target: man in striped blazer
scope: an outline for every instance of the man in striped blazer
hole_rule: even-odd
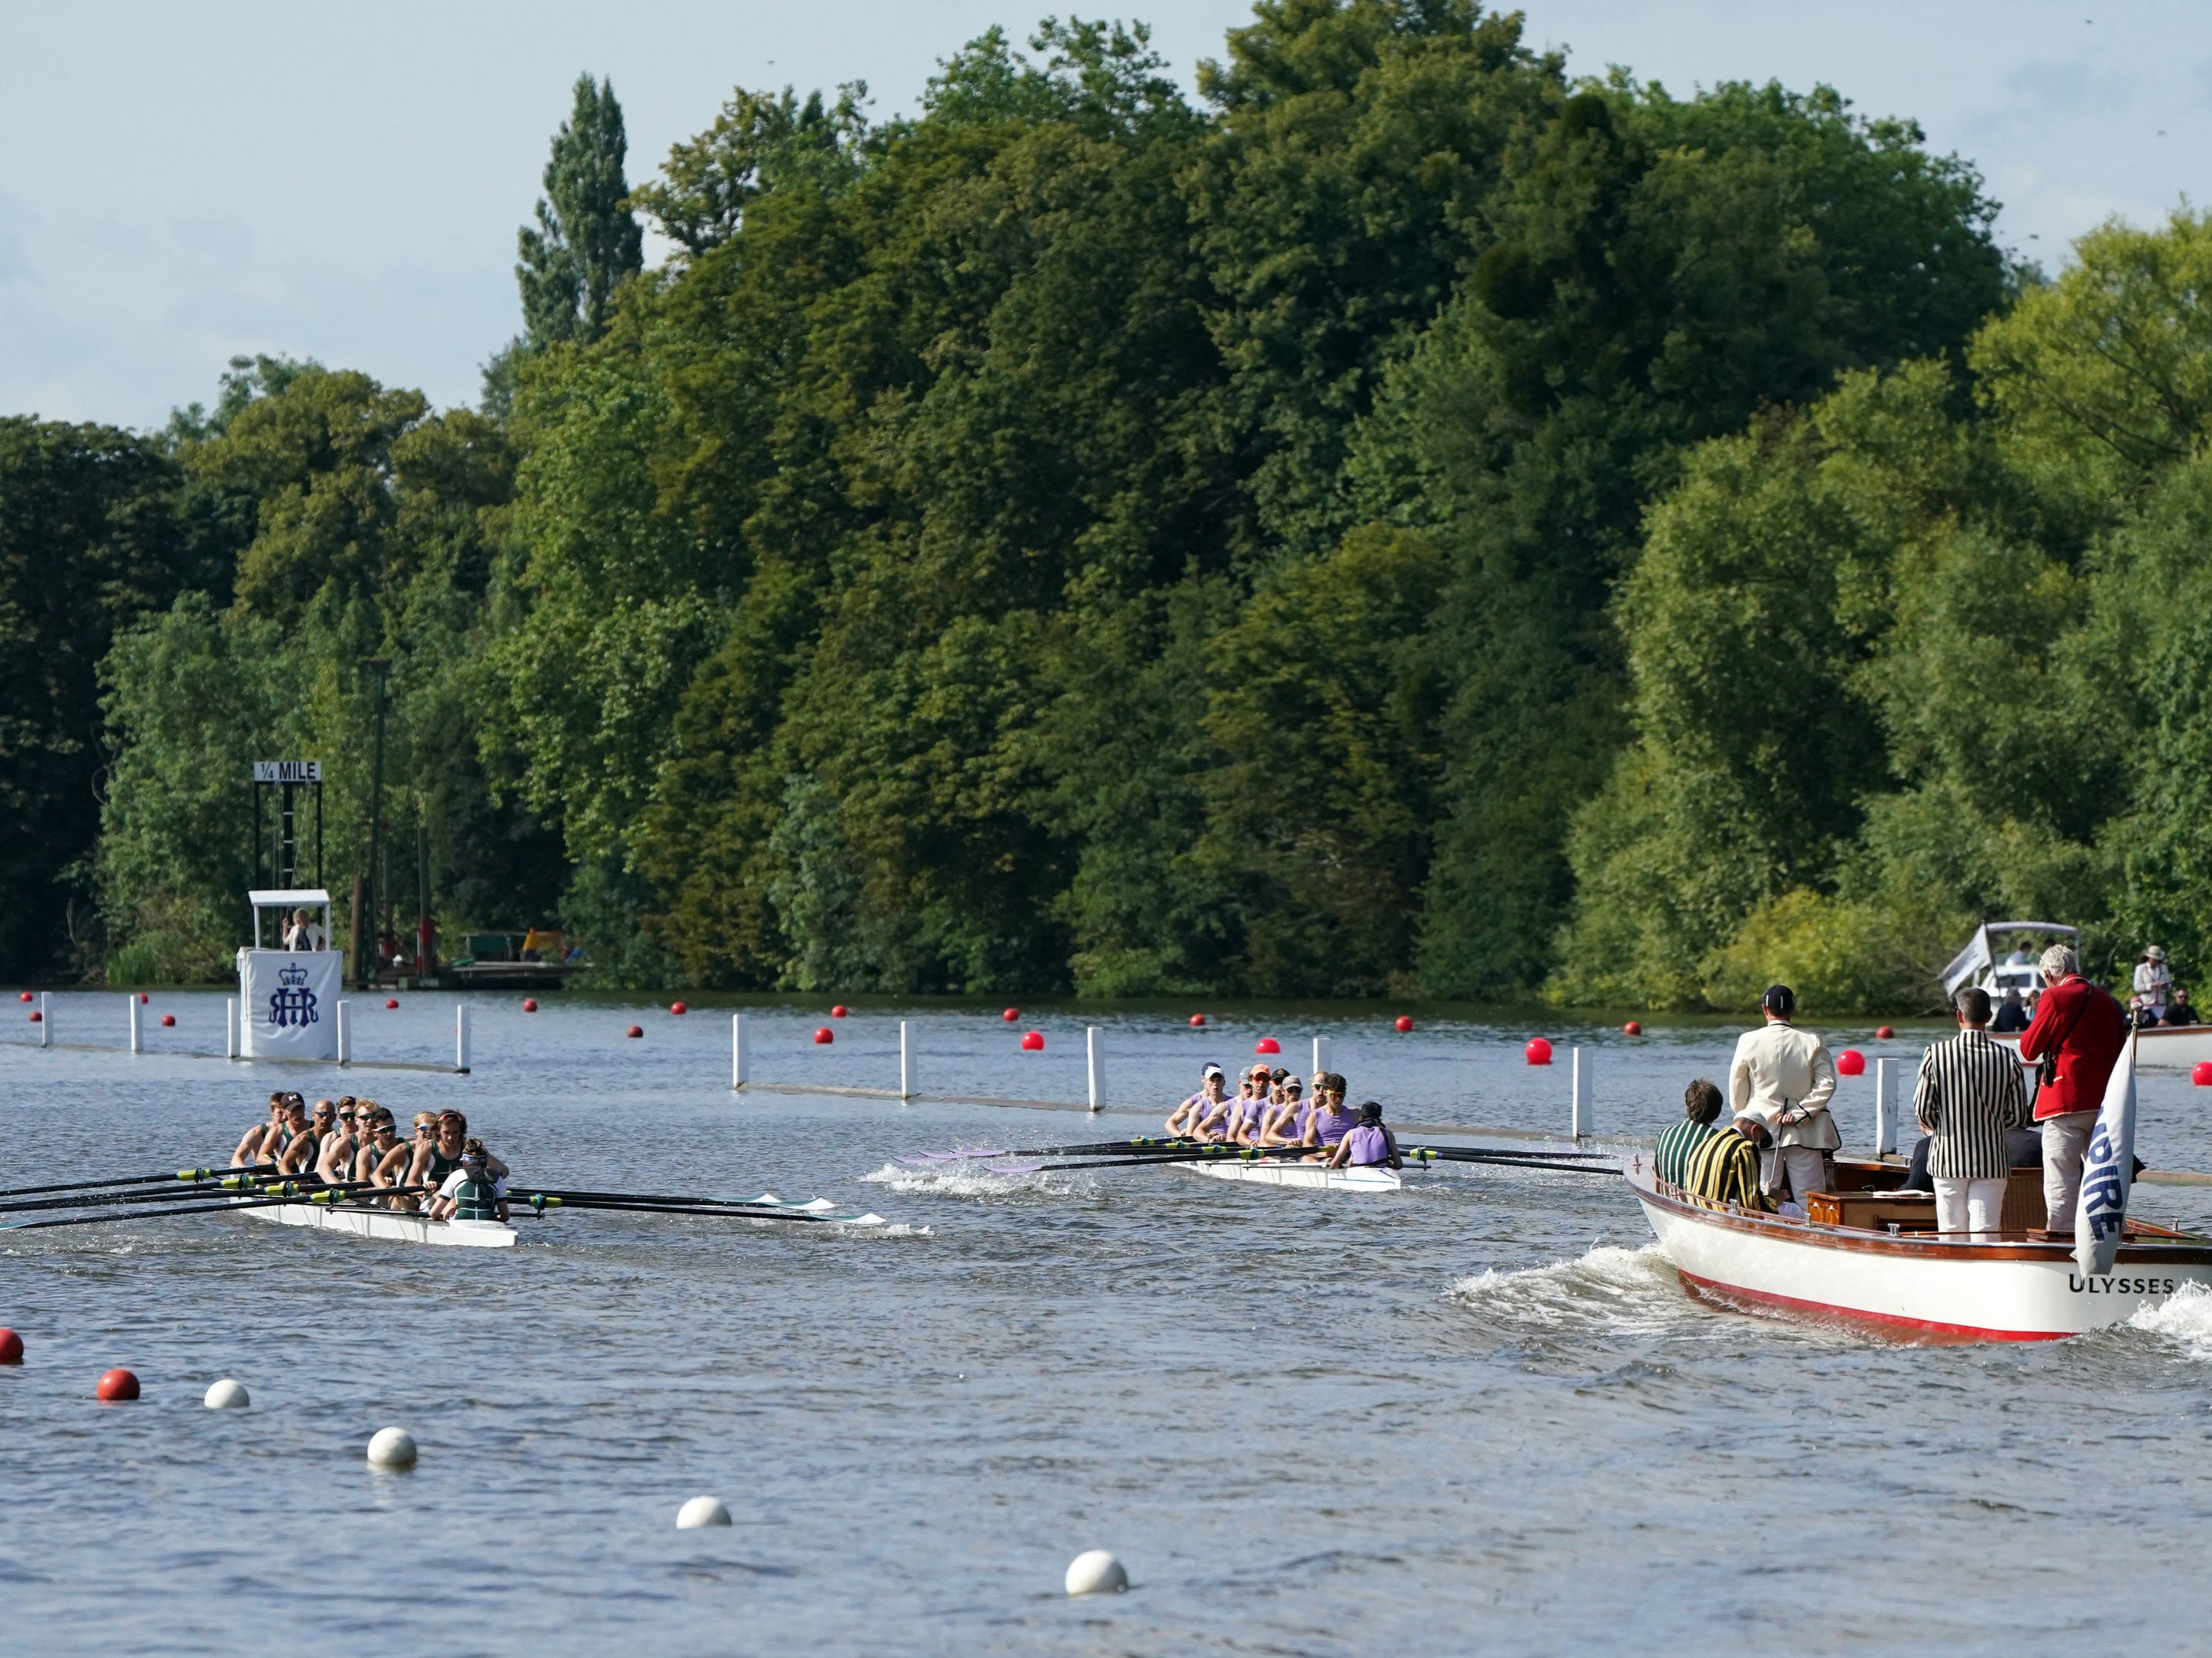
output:
[[[1928,1165],[1936,1191],[1938,1230],[1945,1235],[1970,1231],[1976,1241],[1992,1236],[1999,1230],[2008,1171],[2008,1132],[2027,1127],[2029,1110],[2017,1056],[1988,1035],[1992,1006],[1985,991],[1970,987],[1959,992],[1954,1001],[1960,1035],[1929,1047],[1920,1066],[1915,1095],[1917,1120],[1932,1135]]]

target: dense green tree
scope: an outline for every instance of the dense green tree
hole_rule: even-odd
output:
[[[115,635],[221,567],[221,516],[185,512],[185,479],[157,445],[113,428],[0,418],[0,977],[20,979],[95,952],[100,933],[85,872],[94,847],[107,731],[98,705],[97,668]]]
[[[609,325],[617,286],[642,269],[642,232],[629,203],[624,170],[627,143],[622,112],[607,79],[593,83],[587,74],[575,82],[572,113],[554,135],[533,227],[519,230],[517,278],[521,295],[527,345],[535,348],[554,342],[597,338]]]

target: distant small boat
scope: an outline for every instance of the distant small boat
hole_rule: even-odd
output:
[[[283,1224],[342,1231],[362,1237],[450,1247],[502,1248],[514,1246],[518,1236],[513,1226],[501,1222],[459,1219],[434,1222],[422,1216],[362,1206],[330,1206],[313,1204],[287,1204],[242,1208],[247,1217]]]
[[[1401,1183],[1398,1173],[1386,1167],[1372,1166],[1330,1169],[1322,1163],[1285,1161],[1225,1161],[1176,1163],[1172,1166],[1218,1179],[1301,1188],[1370,1193],[1399,1190]]]
[[[2061,924],[2036,921],[1996,921],[1981,926],[1944,970],[1942,981],[1948,995],[1972,981],[1996,1004],[2002,1004],[2008,992],[2017,992],[2031,1011],[2042,993],[2041,980],[2033,962],[1999,959],[1996,941],[2001,936],[2046,935],[2070,944],[2079,938],[2078,929]],[[2212,1059],[2212,1025],[2148,1027],[2140,1030],[2136,1060],[2140,1068],[2186,1070]],[[2017,1050],[2019,1033],[1998,1035],[1996,1039]]]

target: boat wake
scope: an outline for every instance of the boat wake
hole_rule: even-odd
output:
[[[902,1194],[926,1194],[975,1198],[1002,1198],[1020,1193],[1062,1197],[1075,1194],[1084,1188],[1063,1178],[1033,1173],[998,1172],[980,1163],[944,1164],[918,1168],[891,1163],[860,1177],[863,1181],[884,1185]]]
[[[1579,1258],[1532,1268],[1490,1270],[1457,1280],[1446,1293],[1447,1298],[1480,1311],[1498,1321],[1555,1331],[1588,1329],[1621,1333],[1656,1333],[1697,1325],[1702,1315],[1684,1292],[1675,1272],[1654,1243],[1638,1248],[1595,1245]]]
[[[2127,1327],[2163,1336],[2180,1345],[2192,1358],[2212,1359],[2212,1290],[2198,1284],[2185,1284],[2161,1304],[2142,1307],[2127,1321]]]

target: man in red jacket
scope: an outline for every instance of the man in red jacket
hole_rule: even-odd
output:
[[[2032,1061],[2051,1055],[2052,1073],[2038,1091],[2033,1115],[2041,1131],[2046,1224],[2052,1232],[2070,1234],[2074,1230],[2083,1158],[2111,1072],[2129,1036],[2128,1017],[2111,994],[2081,976],[2078,958],[2070,948],[2055,944],[2044,950],[2038,965],[2046,988],[2019,1046],[2021,1060]]]

